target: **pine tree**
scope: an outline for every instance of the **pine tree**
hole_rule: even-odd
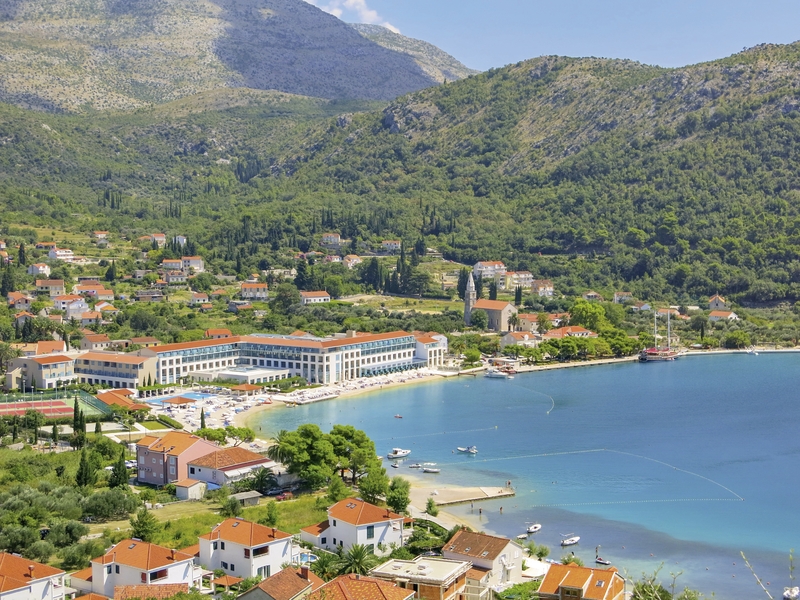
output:
[[[73,411],[73,418],[72,427],[74,431],[78,430],[80,422],[80,413],[79,404],[77,399],[74,404]]]
[[[294,282],[296,287],[300,290],[307,290],[310,282],[308,271],[308,265],[305,260],[300,260],[298,263],[296,268],[297,272]]]
[[[130,519],[131,529],[131,537],[136,538],[146,542],[151,541],[158,529],[158,522],[154,515],[149,512],[145,506],[137,512],[136,517]]]
[[[200,425],[200,429],[206,429],[205,412],[202,408],[201,410]]]
[[[522,295],[523,291],[522,286],[517,285],[515,289],[515,295],[514,304],[519,307],[522,303]]]
[[[483,278],[480,276],[474,279],[474,280],[476,292],[476,298],[479,299],[483,297]]]
[[[6,267],[3,274],[2,279],[0,282],[0,295],[7,296],[9,292],[15,291],[15,286],[14,282],[13,275],[10,268]]]
[[[116,271],[115,261],[112,261],[111,265],[110,265],[105,274],[105,280],[111,282],[117,278]]]
[[[87,452],[84,448],[81,453],[81,457],[77,473],[76,474],[76,485],[79,487],[86,487],[94,485],[96,481],[96,473],[91,466],[88,459]]]
[[[54,444],[58,442],[59,438],[59,434],[58,425],[54,423],[52,429],[52,440]]]
[[[127,486],[129,478],[128,471],[125,462],[124,452],[120,452],[119,457],[112,470],[109,482],[109,487],[112,488]]]
[[[497,284],[493,281],[492,280],[489,284],[489,300],[496,300],[497,298],[498,289],[497,288]]]
[[[26,264],[26,253],[24,243],[20,243],[18,254],[18,264],[25,266]]]

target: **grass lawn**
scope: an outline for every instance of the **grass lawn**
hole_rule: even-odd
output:
[[[144,421],[140,424],[149,430],[158,430],[169,429],[169,427],[157,421]]]
[[[278,502],[279,516],[277,528],[288,533],[298,533],[302,527],[321,522],[327,518],[327,507],[330,503],[323,495],[302,495],[296,499]],[[275,501],[271,499],[263,499],[259,505],[245,510],[243,515],[247,520],[257,521],[265,517],[267,513],[267,504]],[[323,500],[319,506],[316,500],[322,496]]]
[[[417,299],[396,297],[380,295],[359,295],[358,299],[353,303],[356,305],[363,305],[370,306],[377,309],[384,308],[391,311],[415,311],[427,313],[439,313],[445,310],[463,310],[463,302],[459,300],[453,301],[445,300]]]

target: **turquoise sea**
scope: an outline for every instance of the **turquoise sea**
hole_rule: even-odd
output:
[[[481,503],[482,517],[465,505],[448,509],[472,520],[484,530],[512,537],[522,532],[526,522],[537,521],[544,526],[534,539],[551,547],[554,559],[565,554],[558,545],[562,534],[581,535],[580,545],[569,549],[592,565],[595,547],[622,572],[637,578],[662,566],[661,579],[666,585],[680,571],[675,590],[688,586],[723,599],[746,600],[764,595],[739,554],[742,550],[776,599],[789,583],[789,551],[800,546],[800,405],[800,353],[685,357],[671,363],[627,364],[556,370],[518,375],[512,380],[460,377],[294,408],[281,408],[257,414],[251,425],[262,428],[261,437],[311,421],[328,431],[334,423],[352,424],[368,432],[383,455],[395,445],[412,449],[412,460],[437,462],[443,472],[426,476],[443,483],[499,486],[511,479],[517,497]],[[453,453],[455,446],[476,445],[480,453],[474,457]],[[387,470],[391,476],[404,473],[404,467]]]

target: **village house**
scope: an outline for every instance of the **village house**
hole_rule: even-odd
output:
[[[343,264],[349,269],[353,269],[357,265],[362,263],[363,261],[359,256],[355,255],[346,255],[343,259]]]
[[[202,257],[198,256],[185,256],[181,258],[182,265],[182,269],[187,273],[191,271],[195,273],[200,273],[204,272],[204,261]]]
[[[135,295],[136,301],[143,302],[160,302],[164,300],[164,296],[162,291],[157,289],[147,289],[143,290],[136,290]]]
[[[45,263],[36,263],[28,266],[26,271],[29,275],[49,277],[51,272],[50,266]]]
[[[48,253],[48,258],[52,260],[56,260],[63,261],[69,263],[73,262],[75,258],[73,251],[71,249],[61,248],[51,248]]]
[[[221,328],[213,328],[211,329],[207,329],[204,333],[204,337],[208,339],[216,339],[227,338],[232,337],[232,333],[229,329]]]
[[[349,498],[339,502],[328,508],[328,517],[326,521],[301,529],[300,536],[303,541],[310,543],[319,548],[330,550],[340,547],[346,552],[354,544],[366,545],[371,552],[380,555],[388,554],[392,545],[403,546],[403,531],[405,520],[403,516],[392,512],[387,508],[380,508],[357,498]],[[385,550],[380,550],[379,545]]]
[[[34,301],[34,298],[23,292],[9,292],[7,296],[8,305],[19,311],[30,311],[31,305]]]
[[[209,299],[207,294],[202,292],[193,292],[192,297],[190,302],[192,306],[196,306],[208,303]]]
[[[527,347],[536,347],[538,344],[538,338],[531,332],[519,331],[521,332],[509,332],[500,338],[500,346],[503,350],[506,346],[513,345],[517,345]]]
[[[413,332],[416,342],[415,356],[419,360],[424,360],[427,367],[435,367],[444,366],[445,362],[445,357],[448,352],[448,341],[445,335],[434,332]]]
[[[365,600],[369,599],[382,600],[411,600],[414,596],[414,591],[406,588],[401,588],[389,582],[380,579],[352,574],[338,576],[307,596],[308,600]]]
[[[531,293],[540,297],[552,297],[554,294],[554,287],[552,281],[545,279],[540,280],[533,280],[531,287]]]
[[[193,565],[194,557],[185,553],[136,539],[125,539],[115,545],[105,554],[92,560],[90,567],[72,574],[70,579],[72,587],[82,592],[100,594],[115,599],[115,588],[123,586],[143,586],[183,584],[189,587],[202,588],[201,569]]]
[[[343,258],[337,255],[326,255],[324,259],[324,262],[329,263],[342,263]]]
[[[635,302],[630,306],[630,310],[634,312],[647,312],[652,310],[650,303],[644,302]]]
[[[186,236],[181,235],[177,235],[173,237],[172,242],[177,245],[183,247],[187,244],[188,240]]]
[[[301,300],[301,304],[304,305],[329,302],[332,300],[328,292],[324,291],[300,291]]]
[[[152,408],[149,405],[136,402],[133,392],[127,389],[116,389],[100,393],[94,396],[102,403],[110,407],[120,407],[130,412],[139,411],[148,411]]]
[[[656,314],[660,317],[665,317],[668,315],[672,318],[681,316],[678,310],[674,308],[658,308]]]
[[[489,587],[506,584],[510,582],[522,582],[522,562],[525,555],[523,547],[517,543],[506,538],[483,534],[462,529],[455,534],[445,545],[442,549],[443,556],[448,559],[471,562],[474,568],[486,570],[488,574],[482,581]]]
[[[739,320],[738,316],[735,312],[731,311],[721,310],[714,310],[710,312],[708,319],[711,322],[715,322],[723,320],[728,321],[734,321]]]
[[[516,329],[520,331],[537,333],[539,330],[539,315],[536,313],[520,313],[516,316],[518,320]],[[553,327],[559,327],[568,316],[568,313],[551,313],[546,315],[548,324]]]
[[[73,358],[63,355],[49,355],[47,356],[23,357],[13,359],[7,368],[6,377],[6,389],[27,389],[31,388],[42,389],[55,389],[58,382],[60,388],[74,381]]]
[[[163,259],[160,265],[161,268],[166,271],[179,270],[183,269],[183,262],[179,259]]]
[[[52,298],[65,294],[66,290],[64,280],[59,279],[55,280],[47,279],[45,280],[36,280],[35,284],[37,293],[47,293]]]
[[[92,235],[95,239],[107,239],[110,232],[106,231],[94,231]]]
[[[56,297],[52,299],[54,307],[57,310],[66,311],[68,306],[72,303],[77,300],[83,300],[83,296],[76,294],[64,294]],[[88,310],[88,305],[86,307]]]
[[[207,482],[212,489],[233,483],[251,476],[258,470],[275,466],[275,462],[261,455],[241,447],[234,447],[217,450],[187,462],[188,472],[188,477],[195,480]]]
[[[201,481],[188,478],[173,483],[176,489],[176,497],[180,500],[202,500],[208,488],[207,484]]]
[[[165,274],[164,278],[167,284],[170,285],[184,284],[188,281],[188,277],[185,272],[181,271],[171,271]]]
[[[51,340],[49,341],[40,341],[32,343],[25,343],[11,344],[12,348],[19,350],[22,356],[27,357],[51,354],[58,354],[66,352],[67,348],[65,342],[60,340],[58,341]]]
[[[108,349],[111,345],[111,341],[106,334],[87,334],[80,340],[80,350],[87,350],[98,351]]]
[[[323,233],[321,239],[321,245],[326,246],[339,247],[341,243],[341,239],[340,234],[336,233]]]
[[[172,482],[187,478],[187,466],[188,462],[205,455],[218,450],[218,446],[199,437],[185,432],[177,431],[171,431],[161,438],[148,435],[141,439],[137,444],[137,459],[138,471],[137,480],[141,483],[162,486]]]
[[[476,278],[487,279],[494,279],[505,275],[506,271],[506,267],[502,261],[478,261],[473,267],[472,273]]]
[[[298,568],[287,567],[269,577],[239,596],[237,600],[303,600],[312,592],[323,586],[325,582],[312,572],[308,566],[304,565]]]
[[[0,261],[5,265],[9,264],[14,261],[13,260],[5,250],[0,250]]]
[[[155,242],[159,248],[163,248],[166,244],[166,235],[162,233],[154,233],[150,235],[151,242]]]
[[[83,314],[89,312],[89,305],[83,297],[78,296],[77,299],[74,299],[64,304],[64,310],[66,319],[69,320],[75,319],[80,320]]]
[[[51,242],[41,241],[43,242],[38,242],[34,245],[36,249],[45,250],[49,251],[50,249],[58,247],[56,242]]]
[[[252,282],[254,283],[242,283],[240,290],[240,295],[242,299],[245,299],[259,301],[268,301],[268,284],[266,283]]]
[[[273,527],[269,527],[238,518],[228,518],[213,528],[210,533],[199,536],[199,562],[211,570],[222,569],[227,574],[240,578],[259,577],[264,578],[280,571],[282,564],[292,562],[292,536]]]
[[[499,289],[506,290],[514,290],[518,287],[522,287],[523,289],[527,289],[532,285],[533,279],[533,275],[528,271],[508,271],[501,275],[499,274],[495,276],[495,281],[497,284]]]
[[[623,291],[614,292],[613,303],[618,304],[622,304],[629,301],[633,300],[633,296],[631,292]]]
[[[568,337],[597,338],[598,334],[582,327],[583,326],[567,326],[559,328],[553,329],[543,334],[542,337],[544,340],[555,339],[562,339]]]
[[[14,317],[15,327],[22,327],[28,320],[36,318],[37,316],[27,311],[22,311],[15,314]]]
[[[421,555],[412,560],[393,559],[376,567],[370,571],[370,576],[396,584],[399,588],[414,591],[414,599],[463,600],[467,584],[467,574],[472,568],[472,563],[468,561],[432,557]],[[491,589],[486,588],[485,599],[490,600]]]
[[[578,600],[622,600],[626,597],[625,592],[625,580],[614,567],[607,569],[598,569],[575,565],[554,563],[549,568],[542,581],[537,594],[541,600],[563,600],[567,598]]]
[[[724,310],[728,308],[727,304],[725,299],[718,294],[716,294],[710,297],[708,302],[709,310],[713,311],[720,310]]]
[[[382,250],[386,252],[392,253],[400,251],[402,246],[402,240],[383,240],[381,243]]]
[[[583,299],[589,301],[596,301],[600,302],[604,301],[603,297],[598,293],[592,290],[590,290],[583,293],[582,296]]]
[[[102,324],[102,313],[95,311],[88,311],[82,313],[80,317],[81,325],[85,327]]]
[[[65,571],[24,558],[16,554],[1,552],[0,557],[0,600],[61,600],[65,598]]]
[[[161,341],[157,339],[158,338],[145,336],[146,337],[132,337],[130,340],[131,343],[146,348],[154,347],[160,345]]]

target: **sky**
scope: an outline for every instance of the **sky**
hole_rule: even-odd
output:
[[[587,56],[632,59],[646,64],[676,67],[722,58],[761,43],[789,43],[800,39],[800,3],[796,0],[440,0],[306,0],[348,22],[381,24],[409,37],[425,40],[448,52],[469,67],[484,70],[543,55]]]

